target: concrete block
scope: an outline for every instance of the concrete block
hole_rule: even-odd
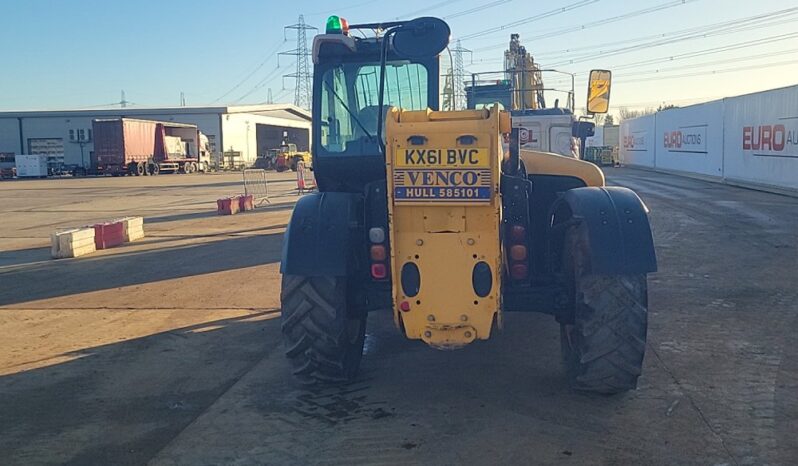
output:
[[[77,257],[91,253],[96,251],[95,238],[95,230],[92,228],[81,228],[54,232],[51,236],[51,254],[53,258],[66,258]]]
[[[125,242],[129,242],[144,238],[145,234],[144,232],[143,217],[124,217],[115,221],[121,222],[123,226],[123,236]]]

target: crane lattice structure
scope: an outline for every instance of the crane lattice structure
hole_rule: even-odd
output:
[[[319,30],[315,27],[305,24],[304,16],[300,15],[297,23],[284,27],[284,34],[289,30],[296,30],[297,34],[297,44],[295,49],[290,51],[280,53],[280,55],[291,55],[296,57],[296,70],[294,74],[283,75],[286,77],[295,79],[295,93],[294,104],[299,107],[309,110],[311,106],[311,85],[312,71],[310,67],[308,59],[310,55],[307,44],[307,31],[312,30]]]
[[[505,51],[505,78],[512,83],[513,94],[512,99],[513,110],[545,108],[544,90],[541,69],[526,48],[520,44],[520,34],[512,34],[508,50]]]

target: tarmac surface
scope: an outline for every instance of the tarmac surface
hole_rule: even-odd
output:
[[[558,326],[548,315],[506,314],[504,329],[493,338],[454,352],[440,352],[401,337],[388,312],[371,313],[360,378],[350,385],[306,390],[294,382],[284,357],[279,326],[279,263],[283,233],[296,197],[293,174],[269,174],[272,202],[255,211],[230,217],[215,214],[215,199],[241,192],[241,174],[188,175],[0,182],[0,430],[0,463],[5,465],[54,464],[559,464],[798,464],[798,228],[798,199],[658,173],[628,169],[607,169],[609,183],[636,189],[650,209],[660,269],[649,277],[649,335],[644,372],[638,390],[615,398],[580,394],[568,390],[560,363]],[[57,228],[82,225],[126,215],[145,216],[146,239],[77,259],[50,260],[48,235]]]

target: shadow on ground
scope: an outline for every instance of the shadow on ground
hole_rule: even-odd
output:
[[[3,464],[143,464],[165,445],[246,373],[267,353],[279,344],[279,312],[268,310],[246,316],[213,321],[121,342],[88,348],[61,356],[75,357],[71,361],[0,377],[0,454]]]
[[[7,251],[0,251],[0,267],[5,267],[21,265],[42,261],[51,260],[51,252],[49,247],[39,247],[37,248],[31,248]]]
[[[0,305],[5,305],[121,287],[218,272],[279,262],[281,253],[282,233],[235,237],[200,244],[131,252],[125,252],[123,247],[116,249],[114,253],[102,256],[60,260],[33,265],[22,270],[11,270],[0,274]]]

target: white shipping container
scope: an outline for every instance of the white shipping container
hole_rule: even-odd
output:
[[[594,136],[586,138],[585,145],[587,147],[599,147],[604,146],[604,126],[596,126]]]
[[[707,103],[663,111],[656,113],[656,167],[665,169],[719,177],[723,177],[723,118],[724,104],[722,100]]]
[[[798,86],[783,88],[737,97],[725,99],[725,114],[724,118],[725,134],[725,145],[724,175],[730,181],[743,182],[798,190]]]
[[[48,174],[48,158],[46,154],[37,155],[21,154],[17,154],[15,157],[15,161],[17,177],[46,177]]]
[[[620,146],[620,163],[632,166],[655,167],[656,152],[656,145],[654,144],[655,130],[655,115],[647,115],[645,116],[622,121],[620,127],[620,133],[621,137]]]
[[[619,146],[619,125],[613,125],[609,126],[602,126],[603,142],[602,140],[604,146],[609,146],[613,147],[617,149]]]

